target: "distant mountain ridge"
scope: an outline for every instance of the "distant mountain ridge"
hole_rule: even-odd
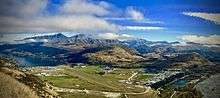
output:
[[[26,38],[20,41],[33,42],[64,42],[68,41],[66,40],[68,37],[60,33],[59,34],[51,35],[39,36]]]
[[[208,47],[200,44],[188,43],[182,45],[181,43],[176,41],[176,42],[156,41],[150,41],[143,39],[139,39],[125,40],[123,41],[115,39],[99,39],[89,35],[83,34],[79,34],[69,37],[66,36],[60,33],[59,34],[49,35],[32,37],[26,38],[21,41],[28,42],[42,42],[46,43],[52,47],[58,48],[56,47],[59,47],[57,46],[66,48],[67,47],[70,49],[74,49],[78,50],[92,48],[103,46],[112,46],[116,45],[125,46],[131,49],[135,50],[139,53],[143,55],[149,53],[154,53],[158,55],[165,55],[175,53],[189,53],[196,52],[202,55],[206,58],[211,59],[214,61],[220,61],[220,56],[217,54],[220,54],[220,47]]]
[[[144,39],[134,39],[130,40],[120,41],[116,39],[100,39],[93,37],[90,36],[85,34],[79,34],[69,37],[66,36],[60,33],[54,35],[50,35],[40,36],[26,38],[20,41],[31,42],[38,42],[55,43],[59,43],[72,44],[76,44],[99,45],[103,46],[104,45],[124,45],[135,49],[143,47],[143,50],[141,51],[146,52],[148,52],[148,50],[147,50],[143,51],[144,49],[145,48],[156,46],[160,46],[174,44],[178,43],[179,42],[168,43],[170,42],[163,41],[151,42],[153,41],[148,41]]]
[[[26,38],[20,41],[31,42],[40,42],[53,43],[57,43],[72,44],[90,45],[103,45],[116,44],[120,44],[120,41],[119,40],[109,39],[98,39],[87,36],[89,35],[83,34],[79,34],[69,37],[66,36],[60,33],[53,35],[39,36]]]

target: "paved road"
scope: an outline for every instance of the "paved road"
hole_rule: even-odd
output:
[[[132,76],[128,78],[128,81],[131,81],[138,73],[137,71],[136,73],[134,73],[131,75]]]
[[[172,98],[173,98],[173,97],[176,93],[176,91],[174,91],[174,93],[169,97]]]
[[[151,89],[151,87],[145,87],[145,91],[144,92],[136,93],[125,93],[123,94],[135,95],[139,95],[148,93]]]

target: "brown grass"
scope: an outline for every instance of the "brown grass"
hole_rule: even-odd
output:
[[[39,98],[29,87],[19,82],[15,79],[11,77],[10,76],[0,72],[0,98]]]

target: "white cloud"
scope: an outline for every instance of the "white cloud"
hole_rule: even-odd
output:
[[[126,40],[134,38],[132,35],[124,34],[110,33],[101,33],[96,37],[103,39],[115,39],[122,40]]]
[[[107,3],[103,1],[101,2],[97,5],[87,0],[71,0],[66,2],[62,5],[60,5],[60,10],[58,11],[62,11],[62,12],[51,15],[47,12],[46,14],[47,0],[25,0],[21,1],[17,0],[1,0],[0,5],[4,5],[5,6],[0,6],[0,32],[5,32],[3,33],[10,32],[87,32],[91,33],[96,32],[116,32],[118,28],[118,26],[96,16],[100,16],[105,15],[109,13],[107,9],[109,9],[111,6]]]
[[[21,0],[23,1],[17,0],[0,0],[0,15],[7,16],[11,16],[26,17],[26,16],[29,17],[43,12],[47,5],[48,1],[46,0]]]
[[[106,9],[110,9],[114,7],[115,7],[115,6],[109,3],[104,1],[100,1],[98,5]]]
[[[208,13],[194,12],[185,12],[182,14],[190,16],[197,17],[207,20],[215,22],[216,24],[220,24],[220,13]]]
[[[186,42],[190,42],[202,44],[208,44],[213,45],[217,44],[220,45],[220,35],[215,35],[205,36],[191,35],[186,35],[178,37],[180,39]]]
[[[107,14],[110,12],[106,9],[110,7],[111,6],[107,3],[103,1],[98,4],[99,5],[90,2],[87,0],[69,0],[71,1],[66,1],[66,3],[61,7],[60,8],[61,12],[65,13],[66,14],[84,14],[89,15],[87,14],[102,16]]]
[[[135,20],[143,20],[144,18],[143,12],[142,14],[141,12],[136,10],[133,8],[127,8],[127,12],[128,16]]]
[[[134,36],[127,34],[121,34],[122,37],[131,38]]]
[[[142,23],[155,24],[164,24],[164,22],[162,21],[158,21],[146,19],[142,19],[144,20],[137,20],[139,21],[135,20],[134,22],[138,23]],[[120,21],[133,21],[134,19],[133,18],[129,18],[117,17],[106,17],[103,19],[107,20]]]
[[[133,20],[133,18],[129,18],[119,17],[106,17],[103,19],[108,20],[112,20],[116,21],[125,20]]]
[[[138,23],[142,23],[155,24],[164,24],[164,22],[162,21],[157,21],[146,19],[148,20],[138,21],[136,22]]]
[[[144,14],[141,12],[137,10],[132,7],[129,7],[127,8],[125,13],[121,13],[121,15],[118,15],[121,17],[114,17],[116,16],[111,17],[107,17],[103,18],[106,20],[115,21],[128,21],[136,23],[145,24],[145,23],[150,24],[164,24],[164,22],[162,21],[147,19],[149,18],[144,17]]]
[[[44,12],[42,11],[46,8],[48,1],[46,0],[30,0],[30,1],[26,3],[26,4],[21,7],[21,12],[22,10],[21,14],[26,15],[35,15],[39,13]]]
[[[98,35],[99,38],[110,39],[116,39],[120,36],[114,33],[103,33]]]
[[[143,30],[141,31],[150,30],[162,30],[166,28],[160,27],[146,26],[126,26],[122,29],[129,30]]]
[[[85,16],[81,15],[79,16],[75,16],[71,15],[73,16],[56,16],[42,17],[38,17],[30,19],[23,19],[12,17],[0,17],[1,20],[0,21],[2,23],[4,23],[4,25],[9,25],[6,27],[0,27],[1,32],[11,32],[15,31],[20,32],[58,32],[67,31],[86,32],[90,32],[88,33],[95,32],[104,32],[115,31],[117,30],[117,26],[113,24],[111,24],[105,21],[100,19],[93,16]]]

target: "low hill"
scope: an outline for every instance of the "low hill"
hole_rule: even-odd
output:
[[[209,62],[209,61],[199,54],[194,52],[192,53],[183,54],[179,55],[173,59],[174,61],[179,62],[189,62],[187,63],[193,62],[191,63],[205,64]]]
[[[100,51],[93,53],[88,53],[84,55],[87,59],[88,57],[89,62],[92,63],[111,64],[110,65],[118,66],[134,63],[145,60],[144,58],[136,54],[135,51],[131,50],[131,49],[119,46],[114,46],[110,48],[105,50]]]
[[[200,65],[198,66],[207,65],[211,65],[212,63],[201,55],[197,53],[193,52],[193,53],[180,54],[177,56],[171,59],[172,62],[175,62],[171,65],[173,66],[176,67],[180,67],[189,68],[194,66],[192,65]]]

